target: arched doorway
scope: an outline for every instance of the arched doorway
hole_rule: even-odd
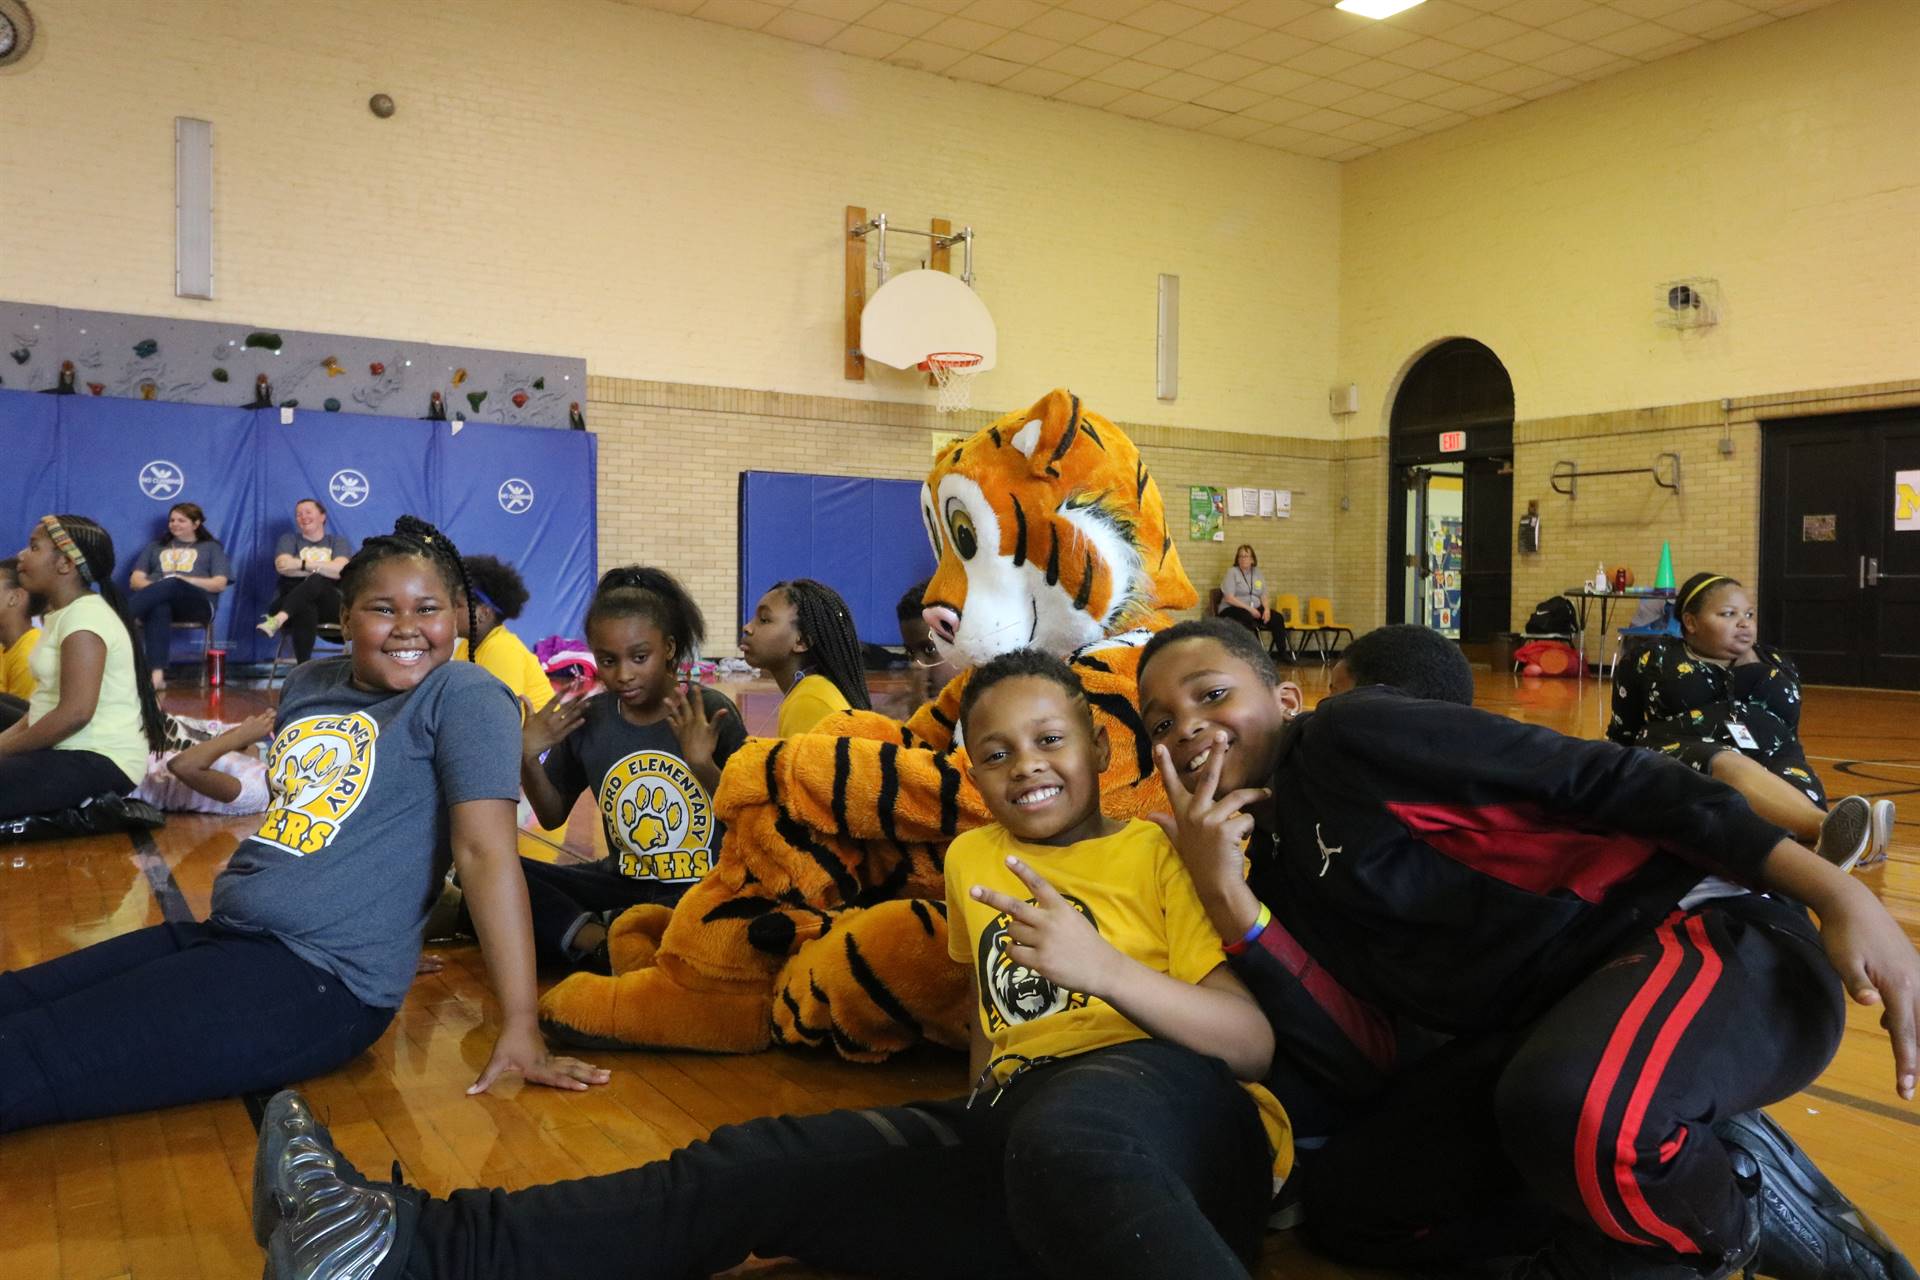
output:
[[[1414,622],[1434,627],[1466,644],[1484,644],[1511,626],[1512,548],[1512,433],[1514,402],[1511,379],[1497,356],[1483,344],[1465,337],[1440,343],[1419,358],[1403,380],[1391,410],[1387,547],[1387,615],[1389,622]]]

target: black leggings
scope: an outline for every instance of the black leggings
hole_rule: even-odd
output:
[[[0,821],[72,808],[88,798],[104,794],[127,795],[138,784],[105,756],[86,750],[45,749],[0,758]]]
[[[213,616],[213,598],[206,592],[179,578],[162,578],[135,592],[128,599],[128,610],[141,627],[147,666],[150,671],[164,671],[169,664],[172,625],[175,620],[188,621],[210,620]]]
[[[994,1106],[984,1094],[969,1109],[965,1099],[762,1119],[720,1128],[708,1138],[640,1168],[513,1191],[466,1190],[422,1202],[400,1273],[411,1280],[613,1280],[670,1280],[725,1271],[755,1253],[863,1275],[929,1277],[1097,1276],[1109,1280],[1155,1277],[1245,1277],[1259,1250],[1271,1191],[1271,1160],[1255,1106],[1220,1061],[1148,1039],[1090,1052],[1025,1073]]]
[[[268,607],[268,613],[285,612],[288,616],[286,626],[292,639],[296,660],[303,663],[311,658],[319,625],[324,622],[337,623],[340,619],[342,601],[336,581],[317,574],[302,578],[280,576],[278,593]]]
[[[1364,1265],[1424,1269],[1531,1251],[1570,1223],[1668,1255],[1718,1255],[1741,1240],[1747,1213],[1725,1150],[1710,1128],[1714,1121],[1785,1098],[1814,1080],[1836,1052],[1845,1021],[1841,986],[1805,913],[1771,898],[1748,895],[1710,901],[1628,941],[1533,1025],[1509,1034],[1462,1037],[1412,1067],[1360,1122],[1330,1139],[1304,1178],[1308,1230],[1329,1254]]]
[[[691,887],[690,883],[668,883],[624,877],[602,863],[574,864],[549,863],[522,857],[521,864],[527,884],[537,962],[574,967],[584,958],[570,945],[580,926],[591,916],[606,911],[618,913],[633,906],[650,903],[672,906]]]

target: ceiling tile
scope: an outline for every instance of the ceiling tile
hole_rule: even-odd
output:
[[[1243,0],[1243,2],[1225,11],[1225,16],[1266,28],[1276,28],[1324,7],[1309,0]]]
[[[981,51],[993,56],[1028,65],[1034,65],[1064,47],[1060,42],[1040,37],[1024,31],[1014,31],[1001,36],[983,47]]]
[[[1315,105],[1283,99],[1273,99],[1248,109],[1240,114],[1270,124],[1284,124],[1310,114],[1319,109]]]
[[[1000,87],[1041,97],[1049,97],[1073,83],[1075,78],[1063,73],[1029,65],[1002,82]]]
[[[942,20],[940,15],[894,0],[888,0],[860,19],[860,26],[907,37],[921,36]]]
[[[1362,55],[1328,45],[1323,45],[1288,60],[1285,65],[1314,75],[1325,76],[1359,63],[1365,60]]]
[[[1377,118],[1393,108],[1407,104],[1406,100],[1375,91],[1361,93],[1339,101],[1340,110],[1365,118]]]
[[[1208,15],[1201,11],[1170,0],[1153,0],[1153,2],[1127,16],[1123,21],[1128,26],[1150,31],[1163,36],[1177,35],[1206,20]]]
[[[1137,59],[1171,69],[1183,69],[1211,55],[1211,51],[1204,46],[1177,39],[1167,39],[1143,49],[1133,56]]]
[[[1656,23],[1646,22],[1595,39],[1588,42],[1595,47],[1620,56],[1639,57],[1654,48],[1673,42],[1680,33]]]
[[[1414,8],[1395,15],[1387,21],[1398,27],[1428,36],[1439,35],[1452,28],[1479,16],[1476,11],[1449,0],[1427,0]]]
[[[1502,16],[1529,26],[1541,27],[1588,11],[1595,7],[1593,0],[1514,0],[1498,11]]]
[[[933,42],[968,51],[978,51],[1006,34],[1006,29],[958,17],[944,18],[922,37]]]
[[[1381,114],[1378,118],[1403,127],[1416,127],[1449,114],[1445,109],[1425,102],[1410,102]]]
[[[1478,118],[1501,113],[1526,104],[1525,100],[1516,96],[1508,95],[1497,95],[1493,99],[1469,109],[1467,113]]]
[[[1061,7],[1074,12],[1098,18],[1104,22],[1120,20],[1132,12],[1144,7],[1150,0],[1059,0]]]
[[[1314,82],[1314,78],[1304,73],[1283,67],[1269,67],[1239,81],[1241,86],[1268,94],[1283,94],[1303,85]]]
[[[1316,11],[1286,24],[1282,29],[1289,33],[1320,43],[1329,43],[1369,27],[1373,20],[1365,19],[1328,7]]]
[[[1429,73],[1421,72],[1387,83],[1382,90],[1395,96],[1411,100],[1424,100],[1455,86],[1457,82]]]
[[[1270,63],[1278,64],[1318,46],[1316,42],[1284,32],[1270,31],[1249,41],[1235,52]]]
[[[854,21],[878,6],[881,0],[792,0],[790,7],[794,11],[847,21]]]
[[[1349,34],[1334,42],[1335,46],[1371,57],[1375,57],[1415,42],[1421,38],[1418,34],[1382,23],[1377,23],[1369,27]]]
[[[1520,94],[1548,83],[1553,82],[1561,78],[1532,66],[1518,65],[1509,69],[1481,78],[1477,83],[1505,94]]]
[[[1503,96],[1494,91],[1470,84],[1462,84],[1434,96],[1426,101],[1431,105],[1454,111],[1467,111],[1480,104],[1498,99]]]
[[[846,27],[845,22],[793,10],[784,10],[771,19],[762,30],[766,33],[808,44],[822,45]]]
[[[1616,61],[1615,56],[1602,50],[1585,45],[1576,45],[1564,50],[1536,59],[1533,65],[1558,75],[1567,76],[1576,76],[1595,67]]]
[[[1359,117],[1332,108],[1322,108],[1290,122],[1291,127],[1311,132],[1324,133],[1331,133],[1340,128],[1358,121]]]
[[[1748,18],[1700,33],[1709,40],[1718,40],[1727,38],[1745,31],[1768,23],[1774,20],[1769,14],[1754,14]]]
[[[1194,102],[1213,90],[1225,87],[1219,82],[1185,72],[1176,71],[1151,83],[1148,87],[1153,94],[1181,102]]]
[[[1106,25],[1100,19],[1062,9],[1053,9],[1022,25],[1021,29],[1036,35],[1070,44],[1078,42]]]
[[[1614,59],[1585,71],[1577,73],[1574,78],[1589,82],[1644,65],[1639,60],[1626,57]]]
[[[1631,16],[1610,8],[1594,7],[1580,14],[1546,24],[1545,29],[1564,38],[1583,43],[1604,35],[1635,25],[1637,20]]]
[[[1672,42],[1643,52],[1635,56],[1644,61],[1652,61],[1677,55],[1704,46],[1706,40],[1693,36],[1684,36]]]
[[[1383,55],[1384,60],[1412,69],[1425,70],[1437,64],[1458,58],[1468,51],[1459,46],[1431,38],[1423,38],[1411,44]]]
[[[1390,81],[1403,77],[1407,69],[1394,64],[1374,59],[1354,65],[1334,74],[1333,79],[1358,87],[1370,89],[1378,88]]]
[[[1021,69],[1018,64],[976,53],[968,55],[948,68],[944,74],[951,77],[991,85],[998,85]]]
[[[1128,91],[1120,87],[1103,84],[1092,80],[1083,80],[1053,94],[1055,100],[1064,101],[1095,108],[1104,108],[1110,103],[1126,95]]]
[[[1268,95],[1249,89],[1241,85],[1225,85],[1194,100],[1200,104],[1227,112],[1240,112],[1268,99]]]
[[[1607,0],[1611,7],[1640,19],[1657,21],[1674,12],[1686,7],[1690,0]]]
[[[1118,86],[1130,90],[1140,90],[1167,74],[1166,69],[1130,59],[1120,61],[1100,71],[1093,77],[1101,82]]]
[[[1535,100],[1578,87],[1581,82],[1568,78],[1557,78],[1547,83],[1531,89],[1519,91],[1516,95],[1528,100]]]
[[[640,6],[661,12],[670,13],[680,16],[692,16],[693,12],[700,7],[704,0],[637,0]]]
[[[973,0],[908,0],[908,2],[925,9],[936,11],[943,16],[956,16],[970,4]]]
[[[1021,26],[1045,14],[1051,6],[1032,0],[974,0],[958,12],[962,17],[992,25],[1010,28]]]
[[[1277,135],[1271,131],[1265,134],[1255,135],[1251,140],[1259,144],[1273,146],[1278,149],[1313,158],[1331,159],[1335,154],[1355,150],[1353,146],[1344,141],[1323,135],[1307,134],[1297,143],[1281,144],[1275,140]]]
[[[1462,112],[1448,112],[1440,118],[1418,127],[1421,132],[1430,134],[1444,131],[1469,121],[1472,117]]]
[[[1475,49],[1484,49],[1492,44],[1524,34],[1529,30],[1520,24],[1492,14],[1481,14],[1466,22],[1448,28],[1444,36],[1449,42]]]
[[[1746,5],[1727,0],[1702,0],[1700,2],[1661,18],[1660,24],[1696,37],[1707,31],[1752,17],[1755,12]]]
[[[886,60],[894,65],[905,66],[935,74],[941,74],[968,55],[963,51],[950,46],[934,44],[924,40],[903,42]]]
[[[847,27],[827,42],[826,47],[851,55],[875,59],[884,59],[895,53],[906,41],[904,37],[862,26],[857,25]]]
[[[1145,93],[1131,93],[1113,101],[1106,109],[1113,112],[1143,120],[1156,118],[1180,104]]]
[[[1186,69],[1194,73],[1225,82],[1234,82],[1260,69],[1263,64],[1256,60],[1233,53],[1222,52],[1212,55],[1193,64]]]
[[[1224,113],[1194,104],[1190,102],[1184,102],[1156,118],[1157,122],[1172,127],[1197,130],[1217,119],[1223,118]]]
[[[1326,106],[1341,102],[1348,98],[1360,95],[1363,91],[1336,81],[1321,79],[1315,79],[1288,92],[1285,96],[1294,101],[1307,103],[1317,106]]]
[[[740,28],[758,30],[780,12],[780,7],[758,0],[708,0],[692,15],[697,18]]]
[[[1332,131],[1334,136],[1358,143],[1374,143],[1383,138],[1401,132],[1402,127],[1394,124],[1372,119],[1364,119]]]
[[[1270,127],[1264,122],[1244,116],[1234,115],[1221,115],[1211,123],[1201,127],[1202,131],[1214,135],[1234,139],[1244,139],[1253,133],[1258,132]]]
[[[1517,62],[1531,62],[1538,58],[1571,47],[1572,42],[1543,30],[1527,30],[1524,34],[1486,47],[1485,52]]]
[[[1238,4],[1240,0],[1180,0],[1180,2],[1214,16],[1221,15]]]
[[[1432,70],[1436,74],[1465,82],[1473,82],[1484,76],[1508,69],[1514,64],[1508,61],[1483,52],[1475,52],[1435,66]]]
[[[1154,33],[1112,24],[1080,40],[1080,45],[1097,51],[1123,57],[1130,57],[1141,50],[1159,42]]]
[[[1047,69],[1059,71],[1077,77],[1091,76],[1119,60],[1112,55],[1076,46],[1068,46],[1040,61],[1039,65]]]
[[[1215,16],[1181,33],[1181,38],[1218,51],[1236,50],[1250,40],[1264,33],[1264,29],[1230,18]]]

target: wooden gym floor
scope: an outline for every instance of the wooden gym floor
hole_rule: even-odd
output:
[[[303,1082],[349,1158],[377,1176],[398,1159],[410,1181],[438,1194],[461,1186],[519,1186],[616,1170],[659,1157],[719,1125],[761,1115],[949,1096],[966,1088],[959,1056],[928,1050],[879,1067],[855,1066],[824,1055],[779,1051],[743,1057],[627,1052],[583,1055],[615,1070],[611,1085],[577,1096],[508,1082],[479,1100],[463,1096],[492,1045],[493,1009],[476,948],[444,952],[445,969],[418,980],[393,1026],[372,1051],[324,1078]],[[263,1263],[250,1238],[248,1198],[254,1131],[245,1105],[233,1100],[0,1136],[0,1276],[8,1280],[253,1277]],[[205,915],[213,879],[254,820],[176,816],[153,834],[0,847],[0,970],[19,967],[180,914]],[[1920,1256],[1920,1113],[1893,1095],[1891,1057],[1873,1013],[1855,1008],[1839,1056],[1815,1086],[1772,1109],[1831,1175],[1910,1252]],[[1814,688],[1805,700],[1804,742],[1832,792],[1895,796],[1903,808],[1889,864],[1864,875],[1910,933],[1920,938],[1920,695]],[[1590,682],[1516,679],[1479,675],[1481,706],[1581,736],[1598,736],[1605,712]],[[1270,1235],[1263,1277],[1324,1280],[1365,1275],[1315,1258],[1289,1235]],[[261,692],[235,689],[216,699],[182,688],[166,696],[170,710],[237,720],[267,704]],[[751,730],[770,731],[778,694],[765,682],[735,690]],[[1313,699],[1325,692],[1325,671],[1309,664],[1296,674]],[[813,1275],[790,1264],[755,1264],[755,1275]],[[597,840],[594,823],[583,814],[570,831],[574,842]],[[555,853],[528,836],[528,852]]]

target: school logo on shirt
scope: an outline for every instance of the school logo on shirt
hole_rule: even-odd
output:
[[[158,557],[159,568],[162,574],[187,574],[191,573],[197,561],[198,550],[194,547],[168,547],[161,550]]]
[[[617,854],[620,873],[630,878],[666,881],[687,881],[704,876],[711,867],[714,821],[709,795],[681,758],[668,752],[648,750],[629,754],[608,770],[599,788],[599,805],[610,848]]]
[[[325,849],[365,795],[373,777],[378,726],[370,716],[357,713],[303,717],[285,726],[275,739],[267,760],[268,778],[275,797],[253,838],[302,856]]]
[[[1086,1007],[1090,1000],[1086,994],[1062,988],[1035,970],[1014,961],[1009,954],[1009,916],[999,913],[981,934],[977,955],[977,972],[980,976],[981,1001],[989,1034],[996,1033],[1010,1024],[1030,1022],[1065,1010]],[[1087,904],[1075,897],[1063,895],[1099,933],[1099,923]]]
[[[335,558],[331,544],[315,546],[303,546],[298,549],[298,557],[303,565],[311,569],[315,566],[327,563]]]

